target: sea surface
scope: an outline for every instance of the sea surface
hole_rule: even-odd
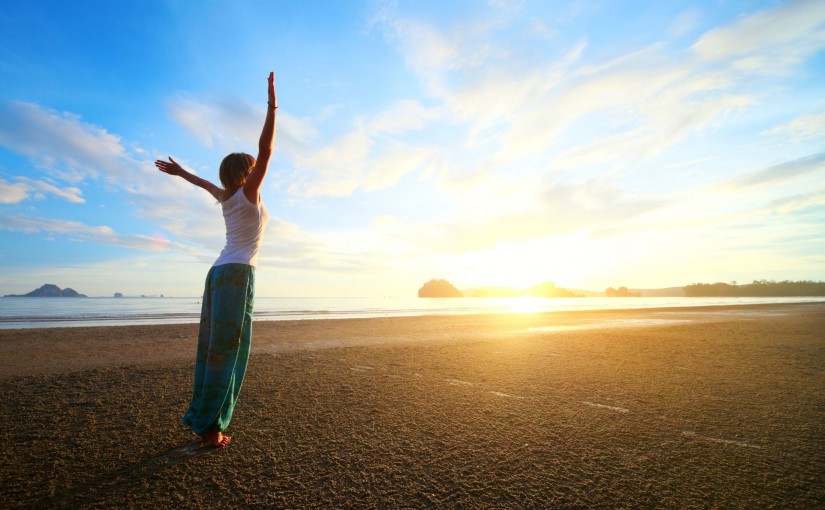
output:
[[[824,297],[768,298],[692,298],[676,297],[620,298],[593,297],[583,298],[450,298],[440,299],[426,298],[361,298],[357,297],[317,298],[257,297],[255,303],[255,321],[391,317],[431,315],[452,315],[498,313],[532,313],[554,311],[599,310],[783,303],[825,302]],[[189,323],[198,323],[201,307],[199,298],[102,298],[0,298],[0,329],[27,328]]]

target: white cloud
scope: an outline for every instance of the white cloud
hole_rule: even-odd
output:
[[[163,251],[172,249],[198,256],[202,254],[199,251],[181,243],[175,242],[160,236],[149,236],[137,234],[127,235],[118,234],[110,227],[105,225],[93,226],[75,221],[18,216],[3,216],[0,225],[0,229],[28,233],[46,232],[65,236],[73,240],[103,244],[107,244],[149,251]]]
[[[397,41],[402,46],[402,52],[407,64],[422,80],[428,92],[432,95],[437,97],[444,94],[446,85],[443,80],[442,69],[456,67],[459,59],[465,57],[455,45],[434,28],[425,23],[409,20],[387,19],[383,23],[387,36]]]
[[[119,138],[98,127],[81,121],[79,117],[69,113],[62,113],[33,104],[19,101],[11,101],[0,104],[0,143],[11,150],[28,156],[38,166],[56,177],[72,182],[78,182],[87,177],[98,177],[112,172],[119,173],[118,162],[124,155],[124,149]]]
[[[362,186],[365,191],[372,191],[390,187],[396,183],[404,176],[417,170],[425,170],[435,159],[437,155],[432,149],[414,148],[397,145],[387,149],[372,159],[369,163],[362,182]]]
[[[26,184],[18,182],[19,183],[10,183],[4,180],[0,179],[0,203],[7,204],[11,204],[20,202],[26,199],[30,192],[30,188]]]
[[[772,10],[746,16],[730,26],[718,28],[703,35],[693,47],[695,54],[707,59],[726,59],[740,68],[709,67],[704,60],[670,54],[661,43],[601,65],[574,67],[586,46],[581,43],[569,51],[568,56],[549,66],[530,66],[527,71],[520,68],[518,58],[501,60],[498,55],[510,55],[508,48],[492,54],[469,46],[483,40],[484,32],[469,34],[458,29],[443,32],[421,21],[398,19],[391,10],[382,13],[381,22],[388,40],[397,44],[409,67],[426,85],[431,96],[443,101],[445,111],[452,112],[458,120],[470,122],[468,139],[494,126],[501,144],[497,164],[544,151],[583,122],[614,126],[613,136],[634,138],[632,145],[648,148],[630,158],[650,157],[687,136],[708,129],[720,118],[754,104],[756,99],[738,90],[749,75],[765,73],[764,67],[752,68],[742,57],[761,60],[784,58],[783,69],[825,46],[825,7],[819,2],[797,2]],[[699,14],[689,10],[678,18],[676,25],[680,34],[695,27]],[[591,139],[601,139],[604,131],[597,129]],[[470,68],[475,70],[471,75],[461,73]],[[580,145],[585,147],[595,142],[589,141]]]
[[[258,108],[245,100],[233,97],[211,97],[197,98],[190,95],[179,95],[167,101],[167,108],[172,119],[176,122],[206,147],[217,146],[228,152],[245,152],[257,156],[258,143],[261,129],[266,115],[265,107]],[[280,107],[277,115],[276,150],[278,154],[291,158],[300,158],[312,153],[313,149],[311,145],[318,137],[317,123],[322,122],[330,114],[329,110],[322,111],[317,118],[307,118],[294,116]]]
[[[818,172],[825,172],[825,152],[820,152],[815,154],[776,164],[732,179],[722,184],[722,187],[742,188],[746,188],[765,185],[775,185],[782,182],[795,179],[808,174]]]
[[[390,187],[397,183],[403,176],[415,171],[425,169],[435,155],[435,150],[405,144],[401,135],[413,131],[420,130],[441,116],[439,109],[426,107],[417,102],[409,100],[398,100],[372,116],[360,116],[352,121],[352,128],[344,134],[324,144],[307,143],[299,150],[293,151],[287,155],[298,169],[286,185],[289,194],[305,197],[342,197],[351,195],[359,189],[369,192]],[[308,132],[317,132],[314,128]]]
[[[428,108],[415,101],[409,100],[400,100],[367,120],[365,127],[368,133],[377,134],[397,134],[412,130],[422,129],[427,123],[439,118],[441,114],[438,108]]]
[[[685,11],[679,14],[673,21],[670,26],[668,31],[671,36],[680,37],[694,30],[698,26],[701,19],[701,13],[695,9],[690,9],[692,10]]]
[[[204,145],[211,148],[216,143],[224,149],[233,152],[256,152],[258,139],[265,114],[264,108],[257,109],[249,102],[238,98],[226,97],[216,97],[200,100],[190,96],[182,95],[168,101],[167,106],[173,119]]]
[[[48,182],[22,177],[18,177],[19,181],[25,185],[28,185],[30,189],[35,191],[37,198],[41,198],[45,194],[53,195],[73,203],[85,203],[85,199],[81,196],[83,191],[76,187],[68,187],[62,188]]]
[[[411,224],[397,220],[392,223],[385,223],[384,228],[391,237],[406,241],[429,253],[461,253],[489,249],[503,243],[524,243],[534,240],[616,227],[661,208],[667,204],[667,199],[655,197],[640,197],[623,191],[615,185],[603,181],[590,180],[574,184],[555,183],[533,190],[533,200],[522,200],[520,208],[507,211],[495,210],[490,215],[486,209],[471,210],[465,218],[456,218],[425,224]]]
[[[763,133],[764,134],[785,137],[793,142],[798,142],[825,137],[825,111],[821,112],[816,112],[803,115],[788,122],[773,128]]]
[[[26,199],[30,196],[37,199],[44,198],[44,194],[50,194],[74,203],[84,203],[85,199],[81,196],[83,191],[76,187],[69,187],[61,188],[49,182],[41,181],[24,177],[17,177],[18,183],[10,183],[0,179],[0,203],[18,203]]]
[[[772,201],[766,207],[767,211],[771,212],[775,211],[781,214],[791,214],[803,210],[816,207],[821,207],[825,206],[825,188],[821,188],[811,192],[797,194],[792,196],[779,198]]]
[[[749,68],[743,58],[779,59],[778,52],[792,55],[782,64],[785,71],[822,46],[822,3],[802,2],[743,17],[734,24],[704,33],[688,53],[676,53],[663,42],[601,64],[582,63],[587,46],[583,42],[569,49],[565,58],[550,64],[539,62],[524,68],[511,47],[495,52],[469,48],[471,42],[482,48],[486,33],[455,26],[440,30],[421,21],[397,18],[392,10],[384,10],[379,21],[389,42],[395,44],[410,68],[453,122],[465,123],[464,139],[458,139],[445,160],[439,162],[439,184],[453,197],[471,201],[473,193],[496,199],[485,190],[500,189],[515,178],[525,186],[535,185],[526,173],[545,174],[590,170],[590,176],[616,169],[636,167],[691,137],[702,136],[723,126],[726,120],[759,104],[770,91],[752,88],[749,78],[766,70]],[[671,35],[681,36],[697,27],[700,15],[696,10],[682,13],[671,28]],[[656,204],[659,198],[639,196]],[[483,157],[496,147],[493,157]],[[498,207],[503,219],[508,211]],[[515,166],[520,171],[507,177]],[[804,121],[814,127],[814,118]]]
[[[788,72],[806,58],[825,47],[825,3],[818,0],[799,0],[782,5],[774,9],[762,11],[744,16],[731,25],[717,28],[706,33],[691,47],[700,58],[712,61],[731,62],[742,71],[765,74],[783,74]]]

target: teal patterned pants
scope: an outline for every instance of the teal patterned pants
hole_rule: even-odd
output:
[[[224,264],[210,269],[206,279],[202,307],[192,400],[181,422],[198,434],[224,431],[229,425],[245,375],[250,351],[254,295],[254,285],[255,267],[243,264]]]

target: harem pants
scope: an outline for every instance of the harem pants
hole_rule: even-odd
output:
[[[211,268],[207,276],[203,298],[192,399],[189,407],[181,421],[197,434],[224,431],[229,425],[245,375],[250,351],[254,296],[254,285],[255,267],[243,264],[225,264]]]

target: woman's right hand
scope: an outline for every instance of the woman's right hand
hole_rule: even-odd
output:
[[[169,156],[169,162],[161,160],[156,160],[155,165],[159,170],[170,175],[179,176],[183,174],[183,168]]]

